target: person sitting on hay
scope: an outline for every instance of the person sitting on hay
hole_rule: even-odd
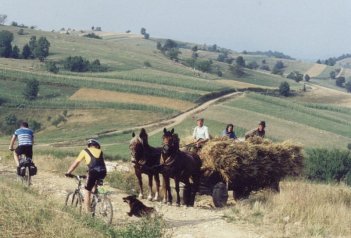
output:
[[[201,148],[203,144],[207,142],[210,138],[208,130],[208,127],[204,125],[204,119],[202,118],[198,118],[197,121],[197,125],[194,129],[193,134],[194,144],[196,148]]]
[[[225,129],[222,133],[222,136],[225,136],[231,139],[237,140],[237,137],[234,131],[234,125],[232,124],[228,124]]]
[[[250,138],[256,136],[260,136],[258,137],[264,138],[265,136],[265,128],[266,126],[265,121],[260,121],[258,125],[258,128],[253,129],[249,131],[246,133],[245,134],[245,140],[246,140]]]

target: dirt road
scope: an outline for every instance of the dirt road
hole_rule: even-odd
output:
[[[223,217],[226,212],[230,212],[231,207],[221,209],[211,208],[209,205],[210,197],[202,197],[197,203],[194,208],[178,207],[174,205],[170,206],[166,205],[161,202],[151,202],[142,200],[146,205],[155,207],[158,213],[162,214],[168,226],[168,230],[172,235],[172,237],[181,238],[214,238],[218,237],[225,238],[251,238],[262,237],[245,227],[226,222]],[[37,189],[43,197],[53,199],[63,203],[66,196],[67,192],[73,190],[76,185],[74,179],[70,179],[47,171],[43,171],[39,169],[39,173],[32,179],[33,188]],[[136,221],[140,218],[130,217],[125,213],[129,211],[128,205],[122,201],[122,197],[128,195],[119,190],[111,188],[107,186],[108,190],[112,192],[110,196],[113,204],[114,212],[113,225],[116,226]],[[0,176],[4,176],[16,178],[13,167],[0,164]]]

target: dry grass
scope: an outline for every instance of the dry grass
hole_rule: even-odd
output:
[[[268,191],[258,193],[246,200],[238,202],[235,207],[225,215],[228,221],[245,224],[249,224],[253,229],[258,230],[262,237],[351,237],[351,192],[350,188],[343,185],[330,185],[314,184],[302,181],[287,181],[281,183],[281,192],[278,194],[274,194]]]
[[[343,92],[333,89],[320,86],[316,85],[310,85],[311,89],[313,90],[309,90],[305,93],[304,93],[302,97],[298,98],[298,100],[311,103],[336,104],[337,106],[351,107],[351,96],[349,93]]]
[[[327,66],[323,64],[314,64],[311,68],[306,71],[305,74],[307,74],[311,77],[316,77],[320,75],[325,69]]]
[[[236,142],[225,137],[220,137],[209,141],[205,144],[199,154],[203,162],[202,166],[205,170],[218,171],[226,181],[232,181],[235,183],[241,183],[247,185],[250,189],[255,190],[267,186],[276,181],[278,182],[284,177],[290,175],[297,175],[301,172],[303,164],[303,158],[300,146],[288,141],[280,143],[273,143],[268,140],[264,140],[259,137],[255,137],[243,142]]]
[[[72,100],[82,100],[95,101],[110,102],[131,103],[135,103],[149,105],[154,105],[156,106],[170,108],[178,110],[186,110],[191,108],[195,106],[195,104],[190,102],[179,100],[162,97],[158,97],[146,95],[141,95],[130,93],[113,92],[113,91],[102,90],[83,88],[80,89],[69,98]]]

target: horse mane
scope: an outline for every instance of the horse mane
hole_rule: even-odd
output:
[[[140,138],[143,144],[143,145],[148,147],[149,146],[148,141],[148,135],[145,129],[143,128],[142,128],[139,134],[139,138]]]

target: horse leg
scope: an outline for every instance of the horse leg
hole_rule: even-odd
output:
[[[192,182],[191,187],[190,204],[188,205],[193,206],[194,206],[195,201],[195,197],[199,187],[200,181],[200,174],[198,174],[192,177],[193,183]]]
[[[150,202],[152,199],[152,186],[153,182],[152,179],[153,181],[153,176],[152,174],[148,174],[148,196],[147,198]]]
[[[163,177],[164,177],[165,192],[165,196],[164,201],[170,205],[172,204],[172,197],[170,185],[170,179],[169,177],[164,175]]]
[[[157,201],[159,200],[159,196],[160,182],[159,174],[157,173],[155,174],[154,175],[154,176],[156,184],[156,191],[154,199],[152,200]]]
[[[142,176],[141,172],[137,169],[135,169],[135,173],[137,177],[139,186],[139,199],[143,199],[143,187],[142,180]]]
[[[176,199],[177,206],[180,206],[180,198],[179,189],[180,191],[179,186],[179,181],[180,183],[179,178],[175,178],[174,180],[175,182],[175,191],[176,189],[177,201]]]

